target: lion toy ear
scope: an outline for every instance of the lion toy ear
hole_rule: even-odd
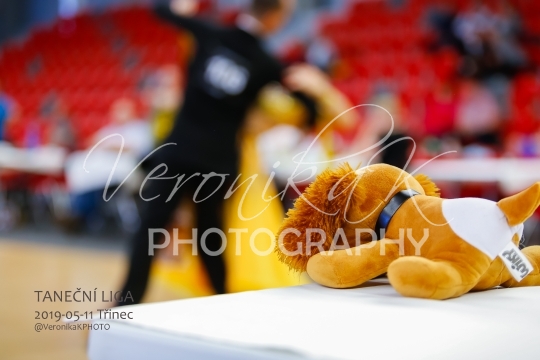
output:
[[[305,271],[309,258],[323,250],[328,251],[332,244],[335,233],[344,225],[346,213],[349,208],[359,206],[365,199],[365,192],[359,182],[360,176],[346,163],[337,169],[324,171],[317,178],[295,202],[294,208],[287,212],[287,216],[278,232],[277,238],[276,251],[280,260],[292,269],[301,272]]]

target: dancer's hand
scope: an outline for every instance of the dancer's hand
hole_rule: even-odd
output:
[[[293,91],[298,91],[304,93],[317,99],[327,93],[332,87],[329,77],[322,71],[316,67],[308,64],[299,64],[297,65],[293,65],[286,69],[284,79],[283,77],[283,82],[286,87]]]
[[[199,0],[172,0],[170,4],[171,11],[177,15],[183,16],[187,16],[187,17],[195,15],[197,13],[199,6]]]

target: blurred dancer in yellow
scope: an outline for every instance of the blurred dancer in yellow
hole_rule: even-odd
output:
[[[197,245],[197,251],[207,270],[213,287],[217,293],[226,293],[227,270],[222,252],[224,241],[224,222],[223,203],[228,196],[228,189],[236,182],[239,162],[238,134],[246,118],[247,111],[254,103],[261,89],[269,83],[282,80],[284,67],[263,48],[262,39],[282,27],[294,8],[295,1],[286,0],[251,0],[249,6],[239,17],[234,27],[223,27],[192,17],[198,6],[198,1],[174,0],[165,4],[156,4],[155,13],[172,27],[189,31],[193,36],[197,44],[189,65],[185,91],[185,100],[180,110],[176,115],[173,127],[163,146],[156,148],[148,164],[152,168],[140,189],[141,199],[145,201],[141,215],[140,226],[134,231],[131,242],[130,264],[122,290],[123,294],[130,294],[130,302],[124,298],[116,305],[126,305],[140,302],[145,292],[154,255],[153,246],[167,239],[164,229],[172,220],[175,210],[183,199],[191,197],[196,217],[192,238]],[[169,196],[161,196],[164,191],[169,192]],[[152,231],[158,229],[157,236]],[[150,183],[144,186],[150,177]]]
[[[234,292],[304,284],[307,280],[289,272],[288,268],[279,262],[274,252],[274,235],[279,227],[284,216],[283,208],[274,183],[269,180],[269,170],[262,167],[256,144],[257,136],[277,124],[294,126],[307,130],[312,130],[308,124],[308,113],[303,104],[278,84],[271,84],[262,91],[256,106],[249,111],[246,123],[242,131],[242,142],[239,184],[244,184],[225,202],[225,229],[237,229],[228,234],[227,245],[224,254],[228,274],[226,284],[227,292]],[[192,255],[191,245],[182,245],[178,257],[170,256],[171,252],[167,250],[152,269],[152,279],[169,290],[167,296],[174,297],[209,295],[213,293],[204,269],[197,256]],[[352,106],[348,100],[332,86],[327,76],[317,68],[304,64],[291,66],[285,73],[284,83],[289,89],[304,93],[317,103],[318,114],[314,128],[316,132],[338,115]],[[333,128],[343,130],[351,129],[357,120],[354,112],[348,112],[336,121]],[[191,225],[186,219],[189,212],[184,204],[175,226],[187,230],[178,238],[189,238]],[[327,153],[332,155],[331,142],[323,140]]]

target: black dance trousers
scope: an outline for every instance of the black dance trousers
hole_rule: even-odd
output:
[[[179,176],[174,179],[159,179],[149,180],[142,186],[141,195],[144,202],[141,214],[141,222],[139,228],[133,236],[131,244],[132,248],[128,273],[122,292],[123,300],[117,305],[126,305],[140,303],[146,290],[151,264],[154,256],[150,254],[150,240],[155,244],[161,244],[165,239],[160,232],[154,232],[151,240],[149,229],[165,229],[169,225],[178,206],[182,199],[187,199],[194,203],[197,234],[197,252],[205,267],[212,285],[216,293],[220,294],[225,293],[225,281],[226,271],[221,249],[222,241],[220,234],[215,231],[209,232],[205,238],[204,244],[206,249],[202,248],[200,239],[206,230],[215,228],[223,231],[223,218],[222,214],[224,198],[236,174],[229,174],[225,177],[216,175],[210,176],[211,171],[205,171],[199,167],[178,165],[171,168],[167,163],[168,169],[167,174],[163,173],[165,167],[158,168],[154,167],[155,173],[147,175],[157,177],[161,175],[165,177]],[[176,187],[180,187],[172,196],[171,194]],[[170,233],[171,244],[174,238]],[[131,297],[127,296],[129,290]]]

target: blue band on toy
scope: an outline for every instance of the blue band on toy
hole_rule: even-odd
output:
[[[385,232],[391,220],[397,211],[406,201],[412,197],[421,194],[411,189],[410,189],[408,190],[401,191],[394,195],[387,205],[382,210],[378,218],[375,229],[376,235],[378,237],[381,235],[383,228]]]

